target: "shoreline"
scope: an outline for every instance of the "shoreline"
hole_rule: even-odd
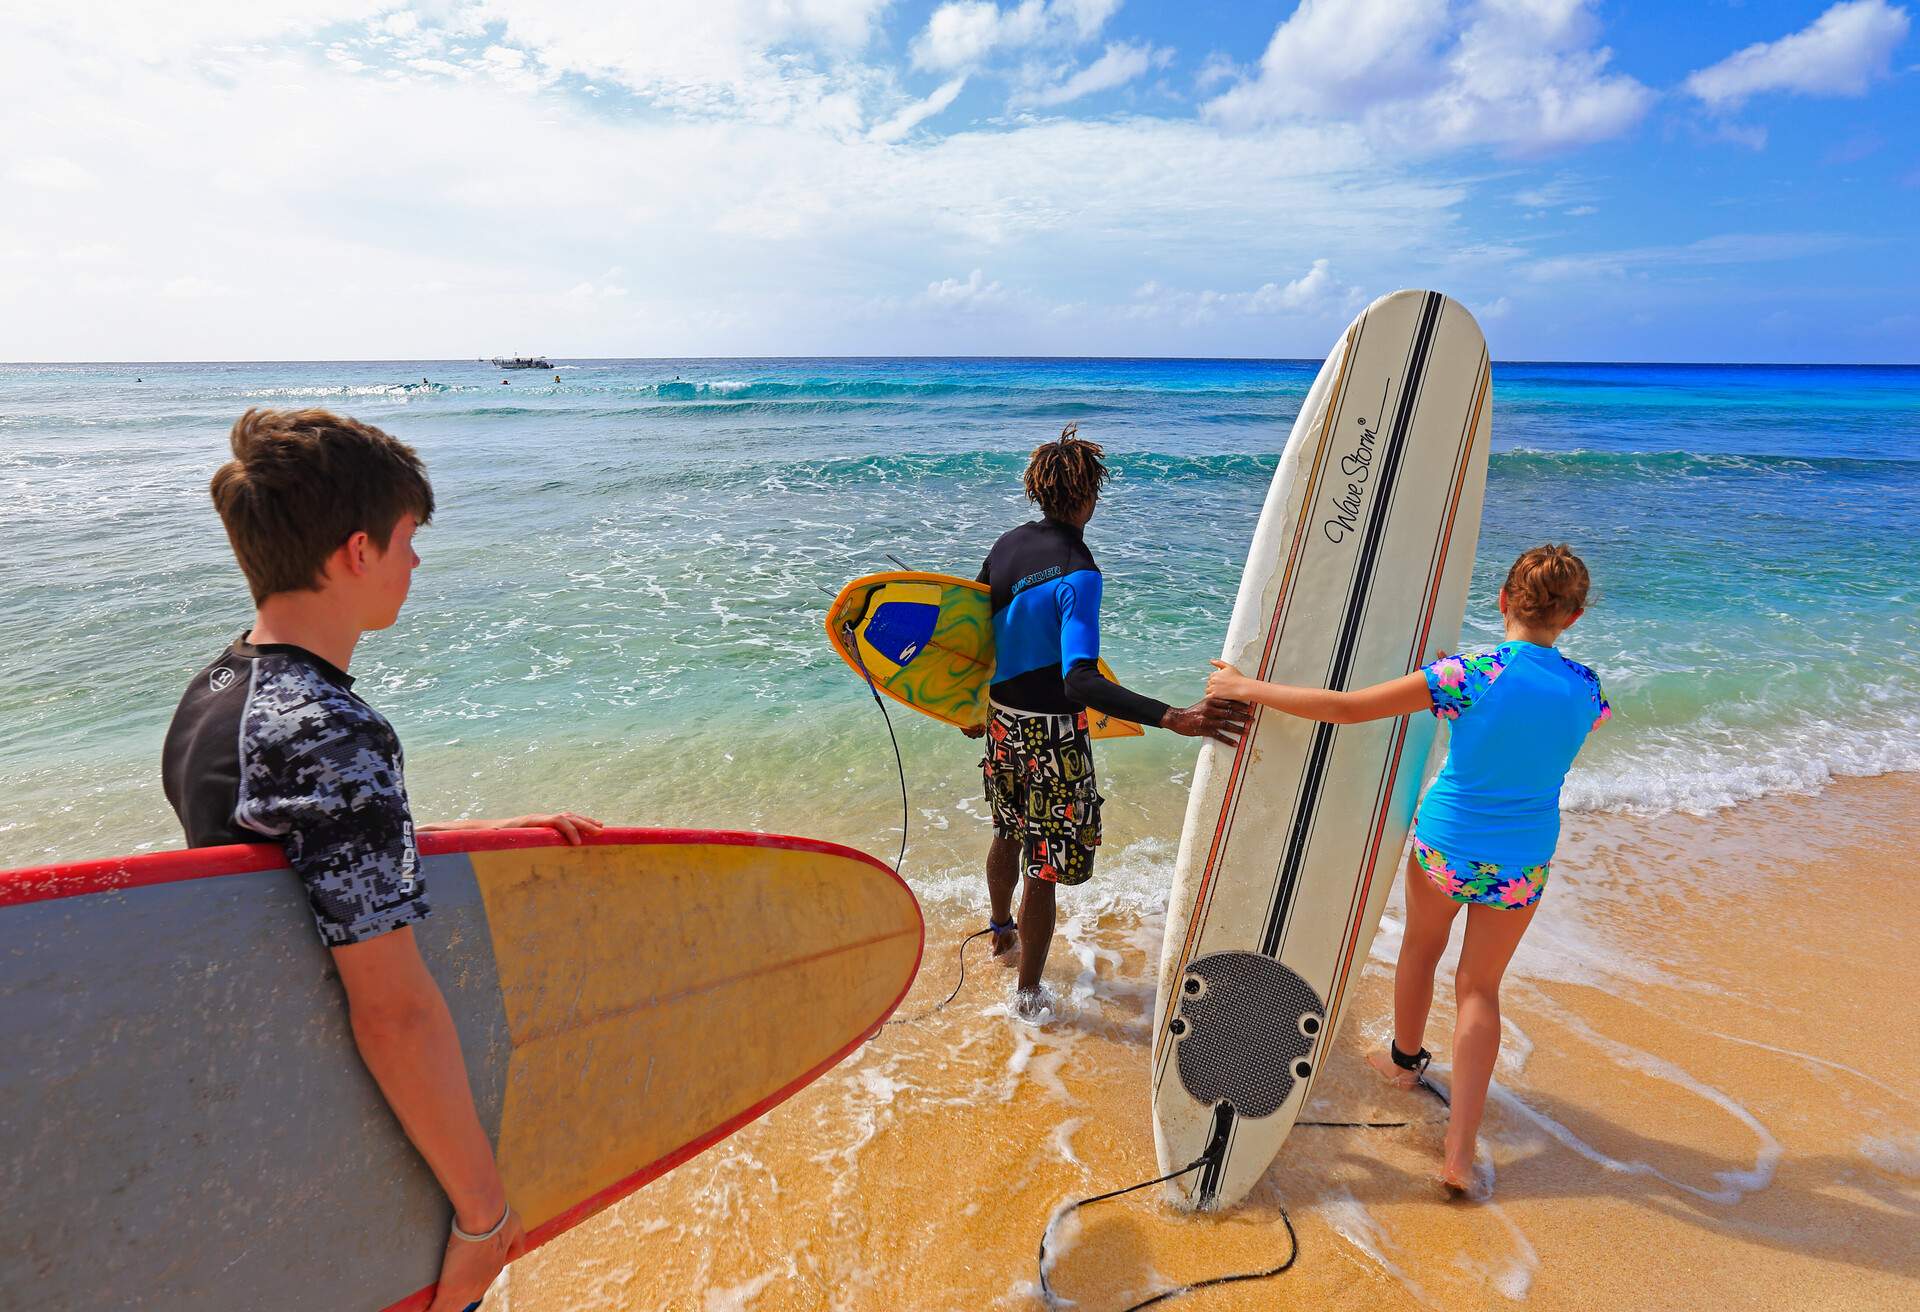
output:
[[[1266,1308],[1278,1301],[1336,1307],[1770,1307],[1791,1286],[1798,1308],[1889,1306],[1920,1295],[1920,1264],[1907,1241],[1920,1206],[1920,1100],[1900,1087],[1888,1038],[1920,1025],[1920,1006],[1899,964],[1920,930],[1920,907],[1903,894],[1902,834],[1920,820],[1920,776],[1839,780],[1820,795],[1761,798],[1706,817],[1570,815],[1546,909],[1515,961],[1504,996],[1506,1039],[1482,1137],[1482,1167],[1496,1178],[1491,1203],[1447,1204],[1426,1181],[1445,1121],[1432,1099],[1387,1089],[1360,1059],[1388,1030],[1398,889],[1309,1118],[1410,1121],[1393,1130],[1299,1129],[1246,1205],[1220,1217],[1182,1216],[1144,1191],[1069,1219],[1054,1235],[1056,1288],[1085,1306],[1123,1305],[1175,1282],[1270,1266],[1284,1256],[1283,1205],[1300,1236],[1301,1260],[1285,1276],[1207,1291],[1207,1308]],[[1154,1174],[1144,1072],[1159,918],[1062,902],[1061,934],[1047,972],[1057,1017],[1033,1028],[1010,1018],[1005,974],[977,956],[954,1006],[919,1024],[889,1027],[840,1068],[764,1119],[517,1265],[487,1303],[492,1312],[659,1307],[715,1312],[761,1309],[1038,1308],[1034,1247],[1056,1206]],[[917,1017],[953,987],[951,945],[972,921],[930,904],[927,963],[899,1015]],[[1444,1058],[1453,1012],[1443,977],[1427,1044]],[[1659,1264],[1621,1260],[1629,1252],[1667,1254]]]

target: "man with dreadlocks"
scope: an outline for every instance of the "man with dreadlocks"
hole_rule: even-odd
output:
[[[1032,451],[1024,487],[1045,517],[1012,529],[995,543],[978,578],[990,588],[996,659],[989,723],[967,733],[988,738],[983,770],[996,833],[986,861],[995,957],[1010,964],[1018,950],[1019,1011],[1031,1017],[1043,1006],[1039,986],[1055,927],[1055,886],[1085,883],[1101,836],[1100,809],[1086,708],[1185,735],[1236,743],[1249,714],[1244,703],[1211,697],[1183,710],[1133,692],[1106,678],[1098,669],[1101,574],[1082,536],[1108,474],[1101,445],[1079,438],[1070,423],[1059,438]],[[1025,884],[1017,923],[1012,914],[1015,884]]]

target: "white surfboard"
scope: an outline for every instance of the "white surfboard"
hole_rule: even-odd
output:
[[[1163,1172],[1207,1158],[1175,1186],[1195,1208],[1228,1207],[1245,1196],[1270,1165],[1312,1090],[1364,964],[1427,770],[1437,724],[1429,714],[1348,726],[1320,725],[1262,708],[1237,749],[1209,742],[1201,750],[1178,855],[1158,982],[1152,1079],[1157,1148]],[[1490,430],[1490,368],[1483,335],[1462,305],[1436,292],[1401,291],[1377,300],[1350,325],[1316,379],[1287,442],[1254,536],[1222,655],[1244,672],[1281,683],[1351,689],[1405,675],[1457,640],[1479,531]]]

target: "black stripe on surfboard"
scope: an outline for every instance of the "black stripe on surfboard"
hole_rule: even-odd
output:
[[[1300,779],[1296,786],[1294,819],[1289,829],[1291,844],[1297,842],[1297,850],[1284,851],[1270,889],[1270,906],[1263,930],[1262,951],[1277,959],[1284,949],[1284,928],[1290,916],[1324,778],[1333,751],[1334,726],[1316,723],[1310,731],[1308,751],[1302,758]],[[1387,438],[1382,447],[1382,472],[1402,416],[1415,403],[1416,364],[1421,364],[1425,339],[1427,302],[1423,301],[1415,332],[1409,338],[1399,377],[1401,385],[1392,423],[1386,425]],[[1353,614],[1354,592],[1370,586],[1370,576],[1362,569],[1368,533],[1361,533],[1361,551],[1355,553],[1349,572],[1349,604],[1343,614],[1342,635]],[[1338,634],[1321,681],[1329,688],[1344,688],[1343,650]],[[1382,395],[1373,413],[1385,424],[1396,376],[1390,375],[1383,383]],[[1383,521],[1389,508],[1384,498],[1388,486],[1379,483],[1369,527]],[[1350,653],[1344,663],[1351,667]]]
[[[1227,861],[1248,771],[1235,766],[1223,802],[1224,824],[1218,825],[1214,847],[1204,867],[1201,890],[1189,912],[1191,928],[1180,962],[1181,971],[1203,943],[1211,910]],[[1281,593],[1267,621],[1268,633],[1257,668],[1257,678],[1270,679],[1273,660],[1277,657],[1298,588],[1286,587],[1291,570],[1283,573]],[[1335,426],[1351,381],[1349,372],[1365,341],[1370,314],[1363,311],[1345,345],[1325,424]],[[1303,506],[1309,508],[1316,502],[1327,464],[1321,463],[1329,437],[1323,430]],[[1165,1077],[1174,1051],[1163,1024],[1156,1047],[1155,1088]],[[1258,707],[1236,756],[1237,763],[1250,761],[1261,724]],[[1295,546],[1304,557],[1306,547],[1296,539]]]
[[[1443,300],[1438,293],[1426,293],[1397,407],[1383,455],[1374,511],[1365,528],[1326,683],[1330,689],[1344,689],[1352,671],[1359,637],[1386,530],[1395,482],[1421,391]],[[1278,958],[1302,870],[1334,744],[1337,726],[1321,723],[1314,726],[1301,788],[1278,875],[1278,886],[1262,933],[1260,952]]]
[[[1424,383],[1439,319],[1444,313],[1443,305],[1436,307],[1433,334],[1423,342],[1418,332],[1409,360],[1406,386],[1394,428],[1404,435],[1418,418],[1424,396]],[[1370,601],[1371,582],[1377,560],[1369,557],[1364,551],[1355,561],[1353,595],[1357,599],[1345,615],[1345,622],[1353,631],[1353,643],[1345,649],[1346,668],[1336,671],[1330,668],[1328,687],[1345,688],[1351,677],[1351,666]],[[1383,458],[1383,469],[1374,516],[1366,531],[1372,537],[1377,523],[1383,540],[1384,528],[1393,515],[1401,489],[1396,478],[1398,462],[1404,458],[1405,442],[1394,442],[1391,437]],[[1277,958],[1284,954],[1286,939],[1293,922],[1293,907],[1298,892],[1297,884],[1287,892],[1280,915],[1281,935],[1271,955]],[[1328,759],[1330,768],[1334,734],[1328,733]],[[1382,777],[1394,763],[1390,756],[1382,762]],[[1336,648],[1336,662],[1342,651]]]
[[[1461,488],[1479,430],[1478,416],[1484,403],[1484,386],[1491,387],[1487,378],[1488,356],[1484,346],[1473,374],[1477,381],[1465,416],[1447,489]],[[1450,540],[1451,514],[1442,514],[1438,522],[1422,592],[1432,605],[1449,559],[1442,546]],[[1396,749],[1383,758],[1373,801],[1366,813],[1378,818],[1384,814],[1390,782],[1397,775],[1397,764],[1406,736],[1407,720],[1403,718],[1395,735]],[[1342,978],[1336,974],[1321,1037],[1310,1057],[1315,1074],[1308,1082],[1308,1096],[1321,1067],[1322,1051],[1336,1031],[1341,1014]],[[1423,665],[1425,634],[1417,632],[1409,649],[1407,669],[1402,673],[1409,673]],[[1351,927],[1362,913],[1362,895],[1369,881],[1356,881],[1345,922]]]
[[[1388,518],[1388,503],[1417,404],[1444,297],[1430,291],[1425,295],[1405,369],[1400,399],[1383,454],[1378,492],[1351,578],[1349,596],[1329,671],[1328,688],[1343,689],[1350,672]],[[1310,742],[1308,756],[1259,951],[1278,959],[1332,750],[1334,725],[1317,724]],[[1204,1209],[1214,1205],[1239,1118],[1227,1103],[1216,1104],[1209,1147],[1212,1152],[1196,1186],[1197,1206]]]

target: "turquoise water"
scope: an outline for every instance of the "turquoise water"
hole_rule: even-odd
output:
[[[1195,698],[1221,637],[1274,458],[1317,366],[1312,362],[986,360],[687,360],[566,364],[554,379],[461,362],[0,366],[0,866],[176,844],[156,773],[159,742],[183,682],[249,621],[247,597],[205,493],[232,418],[249,405],[326,405],[376,423],[417,446],[428,463],[442,511],[418,542],[425,562],[400,625],[363,643],[353,672],[403,734],[417,809],[426,817],[575,805],[623,822],[786,828],[893,849],[899,803],[884,731],[865,691],[827,649],[819,626],[828,591],[897,557],[912,566],[971,574],[996,534],[1027,516],[1018,483],[1026,451],[1071,420],[1108,448],[1119,476],[1087,535],[1107,574],[1106,653],[1128,683],[1174,702]],[[1578,765],[1566,801],[1580,810],[1706,811],[1769,791],[1816,789],[1833,775],[1920,768],[1920,368],[1507,365],[1495,367],[1494,453],[1468,641],[1495,638],[1494,589],[1516,551],[1547,539],[1572,541],[1595,571],[1597,598],[1565,647],[1602,672],[1618,715]],[[913,839],[965,846],[980,827],[975,747],[929,721],[896,716],[914,788]],[[1103,751],[1117,838],[1156,845],[1175,836],[1192,746],[1158,733]]]

